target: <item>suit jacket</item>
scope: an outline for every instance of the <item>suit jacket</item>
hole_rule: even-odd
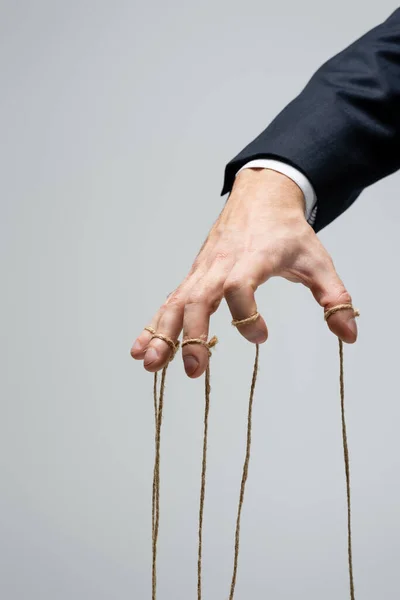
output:
[[[270,157],[285,161],[303,172],[314,186],[318,201],[318,209],[314,229],[319,231],[347,209],[355,200],[364,188],[400,168],[400,9],[397,9],[386,21],[372,30],[320,67],[303,90],[274,120],[265,130],[226,166],[222,195],[231,190],[237,170],[251,159]]]

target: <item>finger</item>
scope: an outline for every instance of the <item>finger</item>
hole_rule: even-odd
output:
[[[176,303],[178,300],[178,296],[184,303],[184,298],[191,286],[193,281],[195,281],[200,275],[196,271],[186,277],[185,279],[179,287],[168,295],[165,304],[161,307],[153,318],[148,327],[144,329],[135,341],[131,349],[131,356],[137,360],[143,360],[149,345],[152,339],[153,333],[158,331],[160,318],[167,305],[171,303]],[[177,335],[178,337],[180,332],[179,331]]]
[[[257,280],[249,276],[247,265],[239,264],[234,268],[227,279],[224,286],[224,295],[234,320],[238,321],[246,319],[254,315],[258,312],[255,298],[255,290],[258,286],[253,282]],[[247,323],[235,325],[239,332],[249,341],[253,343],[262,343],[266,341],[268,337],[268,328],[263,318],[260,314],[256,320]]]
[[[330,258],[328,256],[327,259],[315,269],[311,289],[312,293],[319,304],[324,308],[324,312],[340,304],[352,304],[352,300],[350,295],[338,275]],[[346,309],[338,312],[329,317],[327,322],[329,329],[343,341],[347,343],[354,343],[357,338],[358,331],[353,309]]]
[[[223,293],[223,282],[226,276],[225,270],[218,265],[211,268],[207,275],[196,284],[192,289],[187,300],[184,311],[183,334],[183,341],[190,339],[200,339],[205,342],[208,340],[210,316],[218,307],[221,301]],[[187,375],[192,378],[196,378],[203,374],[207,366],[209,359],[209,352],[208,348],[200,344],[188,344],[183,346],[182,350],[182,354],[185,370]]]
[[[152,337],[144,355],[144,365],[145,369],[151,372],[157,371],[164,367],[170,360],[174,353],[173,343],[175,344],[179,336],[182,329],[183,319],[183,309],[184,305],[182,299],[180,298],[175,301],[168,301],[160,312],[160,316],[157,324],[156,333],[162,335],[165,339],[161,339],[156,337]]]
[[[131,348],[130,352],[132,357],[137,360],[143,360],[149,344],[152,338],[152,333],[145,328],[137,338]],[[156,331],[158,326],[158,322],[160,317],[160,309],[150,322],[149,329]]]
[[[150,323],[149,329],[158,331],[160,318],[165,309],[165,305],[167,305],[171,302],[175,302],[177,295],[183,300],[188,294],[190,290],[196,283],[199,279],[203,277],[210,265],[206,255],[211,255],[210,251],[215,244],[207,238],[202,247],[188,274],[179,287],[169,295],[165,304],[157,313]],[[152,333],[145,329],[137,338],[131,348],[131,356],[138,360],[143,360],[146,354],[149,345],[152,339]],[[203,251],[207,244],[208,251],[201,261],[199,255],[205,255]],[[178,337],[180,332],[176,334]]]

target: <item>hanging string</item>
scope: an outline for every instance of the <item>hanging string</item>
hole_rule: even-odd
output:
[[[235,537],[234,556],[233,572],[232,577],[230,591],[229,600],[233,600],[237,577],[240,542],[240,535],[241,517],[244,500],[245,490],[248,475],[251,452],[252,430],[252,418],[254,394],[257,379],[259,359],[259,346],[257,343],[250,390],[248,411],[247,424],[247,433],[246,450],[241,482],[239,499],[237,515]],[[245,319],[232,321],[232,325],[236,327],[254,322],[259,318],[258,312]]]
[[[235,589],[237,576],[239,552],[240,540],[240,534],[241,516],[244,499],[245,489],[248,473],[251,451],[252,421],[252,415],[254,394],[258,371],[259,351],[259,346],[257,343],[252,379],[249,402],[247,425],[247,436],[246,451],[241,483],[239,500],[237,516],[235,538],[234,561],[233,572],[230,591],[229,600],[233,600]]]
[[[153,395],[154,403],[155,429],[155,448],[157,443],[157,434],[158,412],[158,403],[157,392],[158,372],[155,372],[154,376]],[[156,493],[154,475],[153,473],[152,503],[152,543],[154,543],[154,531],[155,523],[156,501]]]
[[[165,382],[167,367],[162,370],[161,383],[158,404],[156,415],[155,453],[155,458],[153,480],[153,526],[152,549],[153,558],[152,559],[152,600],[156,600],[157,570],[157,549],[159,529],[160,486],[160,454],[161,428],[164,402]]]
[[[351,509],[351,492],[350,469],[350,464],[347,431],[345,415],[344,388],[344,371],[343,342],[339,338],[339,354],[340,376],[341,422],[342,420],[342,436],[346,479],[347,513],[348,549],[348,559],[350,594],[351,600],[355,600],[354,576],[353,571],[352,542]],[[340,304],[325,312],[324,317],[326,322],[335,312],[352,309],[355,317],[359,316],[359,311],[350,304]]]
[[[154,414],[155,422],[155,449],[157,446],[157,434],[158,412],[158,391],[157,387],[158,381],[158,372],[154,372],[153,389]],[[156,506],[157,484],[157,480],[154,474],[154,468],[153,470],[152,500],[152,550],[153,552],[154,538],[155,525],[156,517]],[[149,326],[144,329],[155,335],[155,330]]]
[[[157,391],[158,377],[155,372],[153,390],[155,422],[155,456],[153,478],[152,505],[152,600],[156,600],[157,578],[157,547],[159,528],[160,489],[160,452],[161,430],[164,400],[167,365],[162,371],[159,395]],[[253,403],[258,371],[259,357],[259,346],[257,343],[250,390],[247,423],[247,435],[246,450],[241,482],[236,524],[233,572],[230,590],[229,600],[233,600],[237,578],[240,541],[241,518],[251,453]],[[355,600],[352,549],[351,504],[350,464],[345,413],[344,390],[344,373],[343,342],[339,338],[340,388],[343,452],[345,465],[348,527],[348,558],[350,589],[350,600]],[[206,484],[207,458],[208,426],[210,406],[210,367],[208,362],[205,375],[205,400],[203,446],[199,514],[198,539],[198,600],[202,600],[202,553],[204,508]],[[158,333],[151,327],[145,327],[152,334],[152,338],[163,339],[172,349],[171,361],[179,348],[179,342],[175,342],[166,336]],[[326,311],[324,317],[326,321],[334,314],[342,310],[353,310],[355,318],[361,314],[350,304],[340,304]],[[205,346],[211,355],[211,350],[217,343],[217,338],[213,337],[207,342],[199,338],[185,340],[181,345],[198,344]],[[245,319],[232,321],[232,325],[236,327],[255,322],[259,316],[258,312]]]
[[[156,600],[157,582],[157,554],[159,527],[160,489],[160,460],[161,430],[164,401],[166,375],[168,367],[168,365],[162,369],[160,390],[157,398],[157,387],[158,375],[156,371],[154,375],[153,393],[155,422],[155,454],[153,475],[152,498],[152,600]],[[161,334],[156,333],[151,326],[144,328],[152,334],[152,339],[155,338],[161,339],[166,342],[170,346],[172,351],[170,361],[174,358],[180,344]]]
[[[201,479],[200,499],[199,510],[198,539],[198,561],[197,594],[198,600],[202,600],[202,552],[203,530],[203,522],[206,482],[207,460],[208,426],[210,403],[210,367],[208,361],[205,374],[205,401],[204,422],[203,445]],[[189,344],[199,344],[204,346],[208,349],[209,359],[211,356],[211,349],[219,342],[215,336],[207,342],[199,338],[187,339],[182,343],[182,347]]]

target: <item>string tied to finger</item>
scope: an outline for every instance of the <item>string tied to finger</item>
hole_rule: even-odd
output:
[[[346,310],[350,310],[349,309],[353,311],[354,317],[358,317],[360,316],[360,312],[358,309],[354,308],[352,304],[351,303],[347,303],[345,304],[341,304],[337,305],[326,311],[325,310],[324,317],[325,321],[329,321],[327,320],[333,315],[340,311]]]
[[[160,514],[160,469],[161,447],[161,429],[163,412],[166,376],[168,365],[174,358],[180,346],[180,342],[172,340],[170,337],[158,332],[151,326],[146,326],[145,330],[151,333],[151,339],[160,339],[168,344],[172,352],[169,361],[166,366],[162,369],[161,382],[159,393],[157,389],[158,373],[154,373],[153,397],[154,401],[155,435],[155,451],[153,475],[152,498],[152,600],[156,600],[157,590],[157,554]]]
[[[218,342],[218,338],[214,335],[209,341],[199,338],[189,338],[183,341],[182,344],[182,348],[187,345],[192,344],[196,344],[204,346],[208,350],[209,358],[211,355],[211,349],[215,347]]]
[[[144,327],[144,331],[145,330],[151,333],[151,334],[155,334],[156,332],[156,331],[153,327],[149,326],[145,326],[147,327]]]
[[[348,566],[349,572],[350,594],[351,600],[355,600],[355,595],[352,546],[352,533],[351,510],[351,491],[350,468],[350,463],[347,430],[345,415],[344,390],[344,369],[343,342],[339,337],[339,352],[340,374],[340,389],[341,409],[342,431],[342,437],[344,457],[346,481],[347,509],[347,515],[348,551]],[[354,308],[351,303],[337,305],[328,310],[324,314],[324,318],[326,323],[330,317],[340,311],[352,309],[355,318],[360,316],[360,311]]]
[[[261,315],[257,312],[252,315],[246,318],[240,319],[233,319],[231,322],[232,326],[236,327],[245,325],[250,324],[256,321],[260,316]]]
[[[153,589],[152,599],[156,600],[156,575],[157,543],[159,527],[160,489],[160,440],[162,416],[167,365],[163,368],[159,396],[157,392],[157,372],[154,377],[154,398],[156,433],[155,437],[156,447],[153,486],[152,537],[153,541]],[[236,524],[233,570],[229,596],[229,600],[233,600],[235,592],[238,571],[241,519],[246,483],[248,476],[251,451],[253,402],[258,370],[259,356],[259,345],[256,343],[256,352],[250,389],[247,423],[247,433],[246,450],[241,482]],[[350,464],[345,412],[344,393],[344,375],[343,342],[339,338],[340,386],[342,436],[346,481],[348,528],[348,562],[350,589],[350,599],[355,600],[352,549],[351,505]],[[206,486],[208,430],[210,403],[210,366],[208,361],[205,376],[205,399],[203,445],[198,531],[198,562],[197,599],[202,600],[202,560],[203,538],[203,521]],[[209,341],[199,338],[190,338],[182,341],[182,347],[192,344],[197,344],[206,348],[210,357],[211,351],[219,341],[214,335]],[[352,310],[355,318],[361,314],[352,304],[348,303],[335,306],[325,311],[324,318],[326,322],[332,316],[340,311]],[[179,347],[179,342],[175,342],[167,336],[157,333],[151,326],[144,328],[151,333],[153,338],[157,338],[166,342],[172,350],[171,361]],[[257,312],[249,317],[242,319],[234,319],[231,325],[238,327],[252,323],[261,315]]]
[[[169,337],[163,334],[158,332],[153,328],[150,326],[146,326],[148,327],[143,328],[152,334],[151,340],[155,339],[159,339],[167,343],[170,348],[172,352],[171,354],[170,361],[172,361],[178,351],[180,346],[180,342],[178,340],[176,341],[173,340]]]
[[[239,559],[240,541],[241,519],[245,493],[246,484],[248,477],[249,468],[251,453],[252,431],[252,420],[254,396],[257,379],[259,364],[259,344],[256,344],[256,350],[252,376],[249,399],[247,422],[247,433],[245,459],[243,466],[236,522],[234,551],[233,568],[229,596],[229,600],[233,600],[235,592],[237,578]],[[256,322],[260,316],[257,310],[254,314],[242,319],[233,319],[231,322],[232,326],[238,327]]]
[[[203,441],[201,477],[199,512],[198,529],[198,548],[197,571],[197,596],[198,600],[202,600],[202,561],[203,539],[203,522],[206,484],[207,462],[208,428],[210,405],[210,395],[211,391],[210,380],[210,367],[208,362],[206,369],[205,378],[205,401],[204,418]],[[217,336],[213,336],[210,340],[207,341],[201,338],[191,338],[187,339],[182,342],[182,347],[192,344],[201,345],[207,349],[209,357],[211,357],[211,349],[215,347],[218,342]]]

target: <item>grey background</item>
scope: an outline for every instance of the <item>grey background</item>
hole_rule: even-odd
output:
[[[201,2],[9,1],[0,3],[1,135],[1,243],[0,596],[6,600],[120,600],[150,598],[150,512],[153,448],[152,377],[128,356],[131,343],[165,297],[182,279],[224,202],[219,196],[224,164],[251,140],[302,87],[320,64],[395,10],[395,2],[243,2],[223,0]],[[345,494],[338,389],[337,345],[308,290],[274,279],[258,292],[258,302],[270,327],[270,341],[262,348],[260,377],[255,401],[253,453],[243,518],[242,546],[236,599],[254,598],[332,600],[348,597]],[[320,235],[361,311],[359,343],[346,349],[347,408],[352,467],[354,525],[354,563],[358,598],[369,600],[399,596],[400,521],[398,332],[399,173],[367,190],[352,209]],[[245,440],[245,423],[253,350],[231,327],[225,305],[213,318],[212,330],[221,340],[212,360],[212,400],[204,548],[204,599],[227,599],[231,574],[234,526]],[[162,446],[162,507],[159,556],[159,599],[185,600],[196,596],[197,523],[204,382],[185,379],[180,360],[176,360],[169,372]]]

